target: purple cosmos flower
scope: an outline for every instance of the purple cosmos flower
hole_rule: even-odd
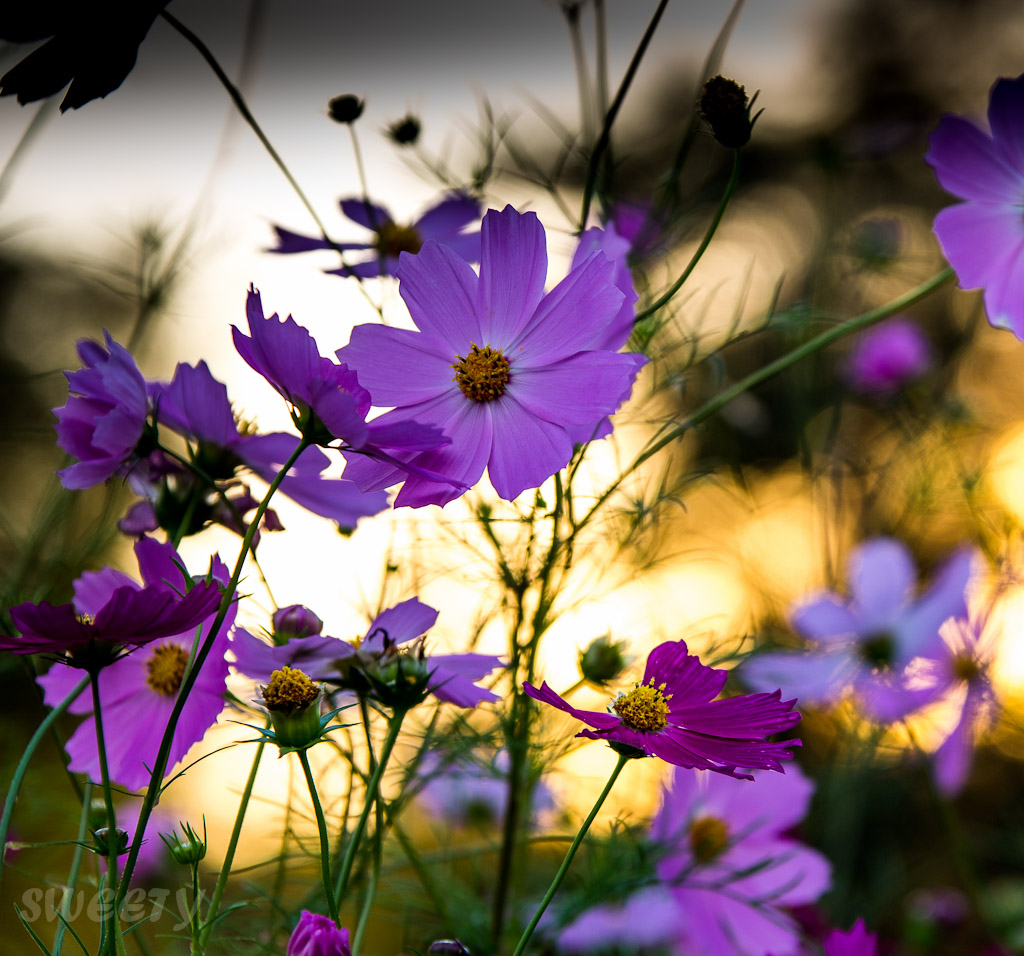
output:
[[[858,391],[885,396],[893,393],[910,381],[920,376],[931,365],[932,355],[928,341],[917,324],[906,318],[897,318],[888,321],[866,332],[857,338],[847,363],[846,376],[851,386]]]
[[[403,255],[399,271],[400,292],[419,331],[372,325],[358,325],[337,357],[351,363],[378,403],[396,407],[375,421],[399,427],[413,419],[442,426],[452,444],[412,458],[415,463],[468,486],[476,482],[487,467],[491,483],[502,498],[510,501],[526,489],[536,487],[566,464],[572,455],[574,430],[595,425],[618,408],[636,373],[637,358],[595,346],[620,313],[624,297],[615,284],[615,266],[600,252],[592,253],[549,293],[544,292],[547,263],[544,229],[534,213],[520,214],[509,206],[503,211],[490,210],[483,219],[480,275],[446,246],[428,241],[417,256]],[[393,504],[414,506],[446,503],[460,494],[453,486],[413,475],[406,480]],[[407,478],[400,470],[374,461],[350,459],[344,475],[366,490],[387,487]]]
[[[667,946],[672,953],[711,956],[794,956],[801,951],[798,926],[783,908],[815,902],[830,886],[830,865],[823,855],[792,838],[788,833],[806,814],[814,786],[794,764],[783,775],[757,773],[753,786],[714,776],[676,770],[651,829],[650,842],[658,855],[657,884],[632,896],[621,906],[600,906],[587,911],[560,933],[559,944],[572,950],[600,949],[616,942],[631,950],[637,946]]]
[[[61,605],[24,603],[11,608],[10,615],[21,636],[0,636],[0,648],[20,654],[47,652],[61,654],[87,650],[93,644],[112,650],[123,645],[142,645],[190,630],[215,612],[222,598],[217,582],[200,581],[185,596],[181,570],[170,563],[161,569],[161,575],[149,575],[143,587],[116,571],[87,572],[75,582],[75,602]],[[158,546],[155,541],[144,539],[135,546],[141,570],[147,553]],[[92,589],[90,584],[98,576],[111,583],[110,588]],[[72,678],[69,690],[78,680]]]
[[[989,132],[961,117],[946,115],[932,136],[926,158],[944,189],[966,201],[942,210],[936,217],[934,229],[946,257],[956,271],[961,288],[983,288],[986,311],[991,325],[1011,330],[1018,338],[1024,338],[1024,222],[1019,211],[1024,193],[1024,76],[1013,79],[999,79],[991,90],[988,113]]]
[[[792,759],[792,750],[800,741],[767,742],[768,735],[791,729],[802,717],[792,709],[796,700],[780,701],[780,691],[715,700],[723,688],[729,673],[703,665],[695,655],[689,655],[685,641],[662,643],[649,654],[643,682],[614,698],[607,713],[577,710],[556,694],[545,682],[539,690],[526,682],[523,689],[533,698],[558,708],[592,727],[575,735],[631,747],[681,767],[711,770],[730,776],[752,779],[748,773],[738,772],[737,768],[784,770],[780,762]]]
[[[57,472],[65,488],[79,490],[98,484],[131,465],[145,430],[148,407],[146,383],[129,352],[104,331],[106,349],[93,340],[80,340],[76,347],[85,368],[66,374],[70,395],[64,406],[55,409],[58,446],[80,461]]]
[[[152,642],[101,670],[98,680],[108,761],[111,780],[134,791],[148,784],[168,720],[197,638],[195,626],[189,626]],[[169,772],[216,721],[222,709],[228,669],[225,654],[229,646],[228,632],[234,621],[235,606],[233,602],[179,718],[168,760]],[[75,583],[75,605],[85,613],[97,613],[112,596],[128,590],[143,595],[180,575],[180,560],[171,545],[144,538],[135,548],[144,588],[113,569],[84,573]],[[100,779],[95,723],[89,719],[80,725],[65,746],[71,759],[70,769]],[[37,680],[44,690],[44,701],[52,706],[64,699],[78,681],[74,671],[59,664]],[[200,621],[199,643],[206,639],[216,614],[216,605]],[[92,713],[92,698],[84,694],[69,709],[76,714]],[[214,557],[213,576],[224,585],[230,578],[227,567]]]
[[[401,252],[418,253],[426,240],[433,240],[449,248],[457,256],[469,262],[477,262],[480,256],[480,232],[463,232],[467,226],[479,219],[481,207],[478,201],[465,193],[455,192],[429,209],[415,222],[409,225],[398,224],[384,207],[356,198],[341,200],[341,209],[348,218],[375,233],[373,242],[331,244],[321,238],[302,235],[274,226],[279,245],[270,252],[288,254],[323,249],[335,249],[339,251],[368,250],[373,252],[373,258],[351,266],[327,271],[331,274],[364,278],[396,274]]]
[[[329,917],[303,910],[300,919],[289,940],[285,956],[351,956],[348,928],[338,928]]]
[[[258,434],[240,431],[232,410],[225,386],[213,377],[205,362],[195,365],[179,364],[169,385],[152,385],[152,398],[159,422],[197,442],[197,461],[213,479],[232,479],[237,465],[244,463],[266,482],[272,481],[297,444],[296,436],[285,433]],[[329,464],[327,457],[317,447],[309,447],[302,454],[280,486],[281,491],[309,510],[335,521],[344,529],[353,529],[360,518],[375,514],[387,507],[387,496],[383,492],[363,494],[351,482],[344,479],[323,477],[321,473]],[[240,515],[245,511],[239,501],[235,507]]]
[[[971,576],[972,554],[967,548],[953,555],[940,569],[931,588],[915,599],[915,572],[913,559],[904,543],[886,537],[866,541],[853,551],[848,562],[849,599],[830,591],[797,607],[792,614],[793,628],[814,646],[804,653],[771,652],[755,655],[744,664],[743,675],[748,684],[756,689],[781,686],[804,701],[821,704],[833,703],[850,687],[875,719],[890,721],[906,716],[908,701],[901,689],[902,672],[913,659],[934,653],[942,642],[938,629],[949,618],[966,616],[965,591]]]
[[[845,933],[836,929],[828,935],[824,941],[824,948],[825,956],[875,956],[877,949],[877,936],[867,931],[863,919],[856,922],[849,932]]]
[[[395,655],[402,646],[424,635],[434,624],[439,614],[436,610],[413,598],[384,611],[373,620],[366,635],[352,644],[339,638],[318,635],[291,639],[281,646],[270,646],[242,629],[237,632],[233,646],[237,670],[258,681],[268,681],[271,673],[285,665],[301,669],[315,680],[339,683],[344,689],[346,682],[338,678],[339,671],[373,667],[388,655]],[[475,653],[428,655],[425,666],[430,673],[428,684],[430,691],[441,700],[463,707],[473,707],[482,701],[501,699],[493,692],[474,683],[503,665],[499,657]]]

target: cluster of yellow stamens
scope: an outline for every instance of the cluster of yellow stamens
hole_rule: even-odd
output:
[[[268,710],[280,713],[291,714],[310,705],[315,699],[321,688],[299,669],[284,666],[280,669],[272,672],[270,681],[262,690],[263,700]]]
[[[659,731],[667,725],[668,702],[674,695],[664,693],[667,684],[654,685],[654,677],[646,684],[637,682],[632,690],[621,694],[611,703],[612,710],[621,718],[623,723],[630,728],[644,732]]]
[[[694,856],[700,863],[707,863],[719,856],[724,850],[728,844],[729,832],[727,825],[720,819],[708,816],[700,818],[693,822],[690,829],[690,846]]]
[[[499,349],[493,349],[489,344],[482,349],[473,343],[466,356],[456,355],[452,366],[455,372],[454,380],[462,392],[469,398],[478,402],[492,401],[503,394],[510,379],[510,364]]]
[[[176,696],[183,680],[188,660],[188,652],[179,644],[165,644],[155,648],[147,663],[147,685],[156,692],[169,697]]]
[[[95,620],[93,616],[88,614],[77,614],[76,618],[82,625],[90,626],[94,624]]]
[[[414,227],[407,225],[399,225],[392,222],[388,222],[381,225],[377,231],[377,240],[376,245],[381,255],[396,257],[403,251],[415,254],[419,252],[423,243],[423,239]]]

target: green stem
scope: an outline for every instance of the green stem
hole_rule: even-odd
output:
[[[733,153],[733,162],[730,177],[714,216],[700,244],[682,273],[669,289],[650,306],[636,315],[634,320],[635,324],[651,316],[668,303],[678,292],[689,278],[708,247],[722,219],[738,183],[740,168],[740,150],[736,149]]]
[[[55,934],[52,952],[52,956],[60,956],[66,931],[65,921],[69,918],[73,897],[76,891],[87,836],[91,806],[92,786],[87,781],[83,789],[83,799],[79,825],[68,880],[64,890],[60,913],[64,920],[59,920]]]
[[[377,800],[376,809],[377,824],[374,834],[374,852],[370,878],[352,942],[352,952],[357,954],[361,952],[363,938],[365,934],[376,893],[380,874],[382,830],[381,822],[382,818],[381,803]]]
[[[340,919],[337,902],[332,891],[330,865],[330,843],[325,819],[309,763],[306,750],[298,750],[298,756],[302,767],[309,791],[316,818],[319,836],[322,876],[324,891],[330,915],[336,925],[340,928]]]
[[[541,918],[566,877],[574,856],[626,763],[633,758],[619,754],[617,763],[601,793],[568,850],[561,865],[515,949],[512,956],[522,956]]]
[[[258,528],[274,494],[289,471],[311,442],[303,437],[271,483],[247,530],[230,579],[224,590],[224,595],[207,636],[184,677],[163,735],[142,806],[134,840],[125,867],[125,875],[118,893],[118,905],[122,904],[139,852],[141,840],[153,808],[160,794],[175,730],[189,693],[211,651],[216,638],[232,603],[245,561]]]
[[[206,946],[212,931],[221,900],[225,891],[248,805],[251,796],[265,744],[261,742],[257,748],[253,763],[243,791],[229,842],[217,881],[215,885],[200,936],[200,951]]]
[[[116,837],[116,822],[109,773],[98,683],[99,671],[90,671],[90,680],[93,703],[93,711],[101,776],[101,783],[107,819],[107,874],[106,885],[112,890],[108,916],[109,924],[106,947],[112,951],[119,942],[118,950],[123,949],[123,942],[120,938],[120,924],[118,908],[115,904],[118,890],[118,849]]]
[[[86,674],[64,700],[51,710],[38,727],[28,743],[14,772],[7,794],[2,815],[0,819],[0,876],[2,871],[9,828],[14,808],[24,776],[39,744],[56,721],[81,694],[89,684],[90,678]]]
[[[397,709],[389,720],[387,735],[378,758],[376,766],[367,786],[363,807],[356,825],[352,832],[335,886],[335,903],[340,906],[347,889],[357,850],[371,810],[378,797],[379,786],[392,751],[397,740],[401,725],[406,712]]]

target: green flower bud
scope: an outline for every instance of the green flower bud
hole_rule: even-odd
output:
[[[125,830],[116,827],[112,830],[108,827],[101,827],[93,831],[94,847],[98,854],[105,857],[109,857],[112,849],[117,856],[124,855],[128,850],[130,836]]]
[[[625,653],[626,641],[614,641],[609,633],[593,640],[579,655],[579,669],[584,679],[594,684],[603,685],[616,679],[629,664],[633,658]]]
[[[341,124],[351,124],[362,115],[366,102],[351,94],[333,97],[328,103],[328,110],[331,119]]]
[[[165,834],[160,834],[161,838],[168,848],[175,862],[183,865],[190,866],[196,865],[205,857],[207,849],[205,823],[204,819],[204,834],[201,839],[189,823],[180,823],[183,836],[179,836],[177,833]]]

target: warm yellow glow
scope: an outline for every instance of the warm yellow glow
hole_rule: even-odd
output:
[[[1018,424],[1006,432],[993,450],[989,460],[988,481],[999,502],[1019,520],[1024,521],[1024,424]]]

